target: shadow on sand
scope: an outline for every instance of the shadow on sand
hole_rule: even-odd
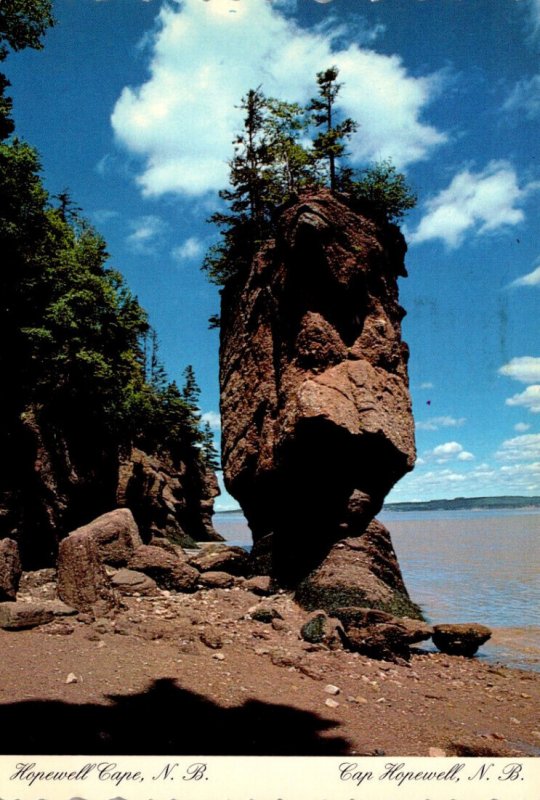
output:
[[[339,723],[291,707],[248,700],[241,707],[221,708],[202,696],[182,689],[172,679],[159,679],[144,692],[136,695],[107,695],[110,705],[88,704],[71,704],[59,701],[35,700],[0,705],[0,753],[7,754],[73,755],[77,754],[160,755],[336,755],[346,753],[351,745],[345,738],[320,734],[335,728]]]

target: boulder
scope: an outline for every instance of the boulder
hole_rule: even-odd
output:
[[[410,656],[409,645],[409,634],[404,626],[390,622],[372,624],[362,628],[347,628],[345,635],[345,641],[348,648],[371,658],[392,661],[408,660]]]
[[[126,565],[137,548],[141,546],[142,542],[137,525],[130,510],[124,507],[102,515],[73,532],[82,533],[93,538],[97,546],[99,558],[103,563],[118,567]]]
[[[54,618],[54,614],[52,609],[43,604],[38,603],[16,602],[0,602],[0,628],[8,630],[16,630],[32,628],[51,622]]]
[[[220,571],[209,571],[200,574],[198,577],[199,585],[205,588],[211,589],[209,588],[223,589],[233,587],[235,580],[234,576],[229,573]]]
[[[120,568],[111,578],[111,582],[114,588],[118,590],[123,595],[133,595],[152,596],[158,594],[158,588],[156,582],[149,576],[141,572],[125,568]]]
[[[247,572],[248,566],[248,556],[245,550],[240,547],[221,545],[206,545],[199,553],[189,558],[189,563],[201,572],[218,571],[226,572],[238,576],[242,576]]]
[[[199,571],[184,561],[161,548],[144,545],[136,550],[128,565],[130,569],[141,572],[151,577],[160,588],[183,592],[191,592],[195,591],[199,578]]]
[[[90,526],[85,526],[62,540],[60,544],[57,566],[58,596],[66,603],[79,611],[91,613],[99,617],[120,605],[119,596],[114,590],[100,558],[98,544]]]
[[[367,607],[344,607],[333,610],[335,617],[343,624],[344,632],[343,638],[348,648],[373,658],[389,660],[402,659],[408,660],[410,653],[409,649],[411,645],[430,638],[433,632],[432,628],[424,622],[417,619],[397,617],[383,611]]]
[[[445,624],[435,625],[432,639],[436,647],[441,651],[450,655],[473,656],[481,645],[488,641],[492,634],[491,630],[487,627],[476,623],[467,623],[463,624]]]
[[[273,593],[272,579],[267,575],[258,575],[244,581],[242,588],[255,594],[261,596],[267,596]]]
[[[415,463],[414,429],[407,375],[408,348],[401,339],[401,321],[405,313],[399,304],[397,278],[406,275],[403,258],[407,247],[397,227],[371,217],[344,197],[323,191],[306,195],[282,209],[276,220],[276,241],[266,242],[240,276],[227,282],[222,293],[220,355],[223,469],[226,488],[239,501],[253,533],[257,561],[257,543],[269,536],[271,573],[281,585],[293,588],[320,566],[333,546],[340,540],[362,536],[392,487]]]
[[[5,538],[0,540],[0,601],[15,601],[22,572],[22,568],[19,553],[18,545],[13,539]]]
[[[329,617],[323,610],[312,613],[302,627],[301,632],[302,639],[313,644],[320,644],[325,645],[333,650],[342,647],[343,635],[343,627],[338,619]]]
[[[388,531],[379,521],[373,520],[362,535],[341,540],[334,545],[318,567],[301,582],[296,591],[296,600],[307,610],[323,609],[333,615],[336,609],[345,606],[368,607],[383,610],[392,615],[421,618],[421,611],[411,600],[406,589]]]

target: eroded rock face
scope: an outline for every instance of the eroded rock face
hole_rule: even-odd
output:
[[[404,264],[405,242],[396,226],[379,227],[343,201],[327,192],[305,198],[281,213],[275,242],[259,252],[249,270],[223,291],[220,359],[223,463],[226,488],[240,502],[253,533],[256,557],[261,546],[271,554],[272,572],[282,585],[295,586],[321,565],[331,549],[338,541],[362,536],[394,483],[413,467],[415,456],[414,433],[407,373],[408,350],[401,338],[401,320],[405,314],[398,302],[397,277],[406,274]],[[402,580],[396,562],[380,580],[393,591],[392,583]]]

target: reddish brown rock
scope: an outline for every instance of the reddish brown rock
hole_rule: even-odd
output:
[[[43,604],[22,602],[2,602],[0,605],[0,628],[8,630],[18,630],[36,627],[51,622],[54,618],[54,612]]]
[[[200,552],[189,559],[189,563],[201,572],[216,571],[220,571],[239,576],[246,574],[248,566],[248,557],[246,551],[240,547],[220,545],[207,545]]]
[[[208,571],[200,574],[198,578],[199,585],[205,588],[225,589],[234,586],[235,577],[229,573],[221,571]]]
[[[65,603],[79,611],[92,613],[96,616],[100,616],[120,605],[119,597],[112,587],[111,583],[100,560],[97,541],[88,528],[80,529],[67,537],[60,543],[57,567],[58,595]]]
[[[130,510],[126,508],[117,509],[102,515],[73,532],[87,535],[95,541],[100,561],[106,564],[119,567],[127,564],[137,548],[141,546],[142,542],[137,525]]]
[[[361,537],[394,483],[413,467],[415,455],[413,422],[407,372],[408,349],[401,339],[401,320],[405,314],[398,301],[397,277],[406,275],[404,264],[405,242],[396,226],[380,224],[354,210],[345,200],[325,192],[304,198],[282,212],[277,222],[276,240],[259,251],[248,271],[226,285],[222,297],[221,345],[220,358],[223,461],[226,488],[240,502],[252,531],[255,544],[255,562],[260,561],[258,542],[265,541],[265,552],[270,550],[272,575],[283,585],[294,587],[321,565],[333,545],[340,540]],[[373,565],[374,577],[365,589],[387,604],[403,584],[395,558],[389,562],[382,558]],[[360,589],[369,568],[367,564],[348,580]]]
[[[111,582],[114,588],[124,595],[136,595],[151,596],[159,594],[156,582],[151,578],[143,573],[133,570],[122,568],[117,571],[111,578]]]
[[[163,454],[159,457],[155,455],[150,455],[134,447],[129,456],[121,463],[116,494],[118,505],[130,507],[148,542],[150,536],[166,538],[184,547],[193,547],[196,541],[218,541],[222,539],[212,526],[213,502],[219,491],[215,474],[206,470],[202,465],[188,465]]]
[[[379,521],[373,520],[361,536],[341,540],[334,545],[320,566],[307,576],[298,586],[296,598],[307,609],[324,609],[330,613],[342,606],[368,607],[385,611],[390,615],[405,616],[421,618],[421,611],[411,600],[406,589],[388,531]]]
[[[5,538],[0,541],[0,601],[15,601],[22,572],[22,568],[19,553],[18,545],[13,539]]]
[[[443,652],[452,655],[473,656],[481,645],[488,641],[492,634],[491,630],[487,627],[476,623],[465,623],[461,624],[442,624],[434,626],[433,641],[436,647]]]
[[[139,571],[151,577],[160,588],[183,592],[190,592],[195,591],[199,577],[198,570],[161,548],[143,545],[136,550],[128,565],[131,570]]]

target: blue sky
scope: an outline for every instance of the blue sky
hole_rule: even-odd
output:
[[[218,333],[208,330],[207,318],[218,310],[218,293],[198,269],[205,251],[217,234],[205,221],[216,205],[216,192],[226,184],[232,138],[240,123],[237,104],[248,89],[261,85],[265,94],[305,103],[314,93],[315,73],[336,63],[343,83],[340,111],[361,123],[350,146],[352,163],[359,166],[390,156],[418,193],[419,205],[406,219],[408,279],[400,282],[401,300],[407,311],[403,333],[411,349],[410,372],[419,459],[415,470],[397,485],[387,500],[421,500],[442,497],[540,493],[540,345],[537,319],[540,291],[540,168],[537,145],[540,116],[540,0],[168,0],[55,0],[56,27],[47,34],[44,51],[12,54],[4,66],[12,85],[18,135],[35,145],[41,154],[46,184],[53,195],[66,188],[108,242],[112,265],[122,271],[157,328],[166,369],[179,382],[185,365],[192,362],[202,389],[201,410],[218,431]],[[217,507],[234,505],[225,495]]]

